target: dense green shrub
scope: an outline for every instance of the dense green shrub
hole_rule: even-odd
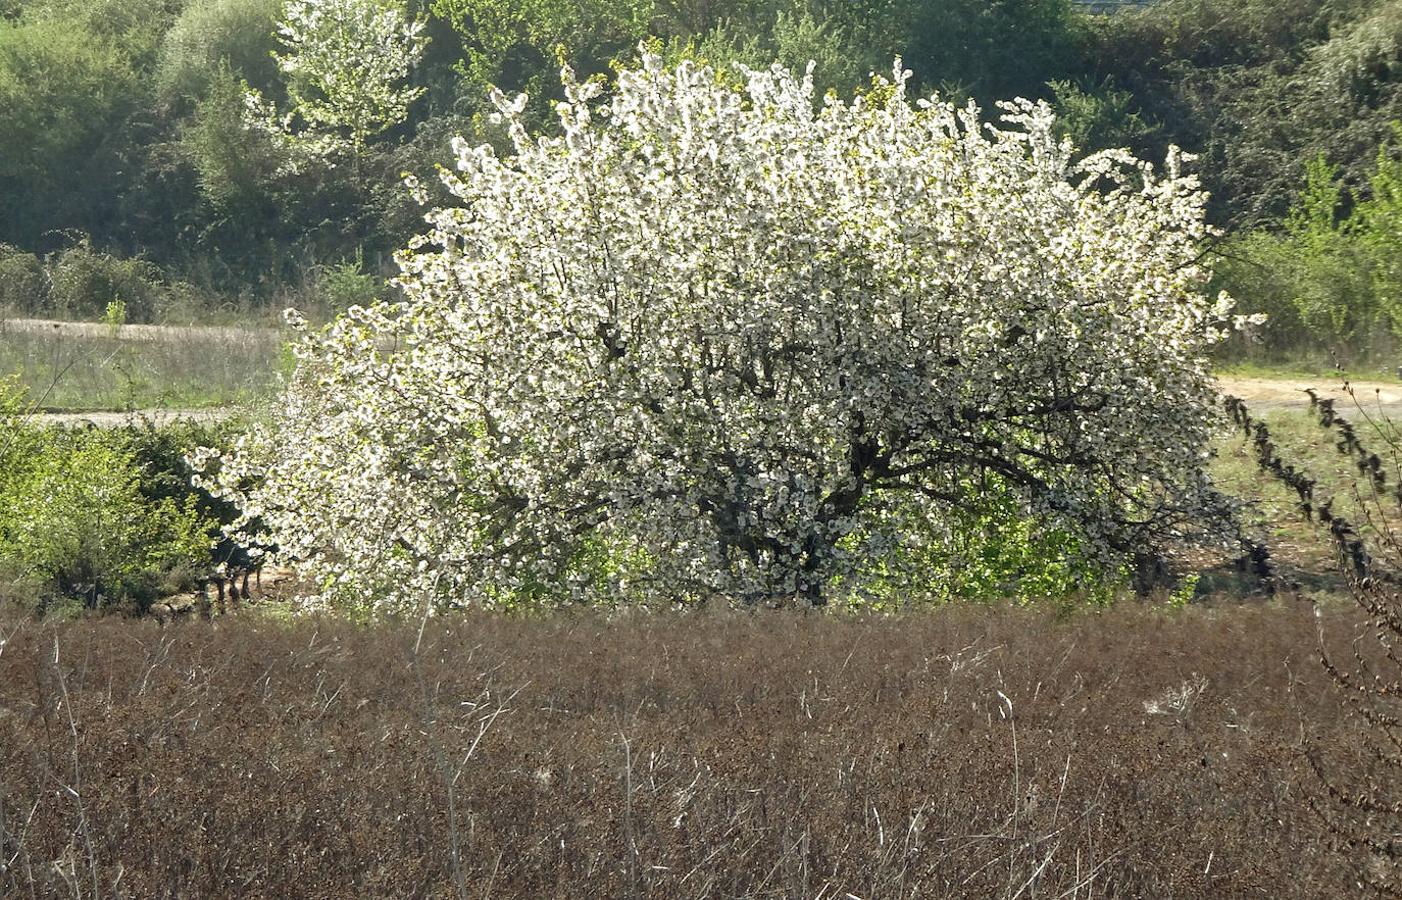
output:
[[[1058,117],[1058,131],[1084,152],[1110,148],[1124,148],[1141,152],[1158,133],[1157,126],[1147,121],[1137,108],[1134,96],[1131,92],[1119,89],[1113,78],[1109,77],[1098,83],[1085,81],[1059,80],[1050,82],[1048,86],[1053,91]]]
[[[1054,100],[1063,116],[1062,132],[1087,149],[1125,145],[1146,158],[1160,158],[1170,142],[1202,155],[1198,168],[1213,197],[1212,219],[1241,229],[1281,225],[1298,191],[1299,161],[1322,153],[1337,166],[1344,186],[1366,193],[1376,147],[1402,112],[1402,0],[1166,0],[1110,16],[1088,16],[1071,0],[456,0],[410,0],[408,14],[426,17],[431,43],[408,88],[428,91],[404,122],[333,170],[292,176],[284,151],[242,126],[245,82],[284,109],[286,84],[271,55],[281,0],[5,0],[0,3],[0,107],[7,114],[0,155],[0,241],[41,257],[59,248],[70,230],[90,234],[94,247],[121,257],[143,257],[208,292],[268,301],[330,260],[385,258],[420,228],[420,211],[405,196],[399,176],[408,171],[430,184],[436,165],[451,159],[448,138],[461,133],[474,142],[501,138],[486,120],[488,86],[531,92],[531,125],[555,128],[556,73],[562,60],[587,77],[634,60],[639,41],[654,39],[674,57],[800,68],[813,58],[820,88],[861,89],[899,53],[920,91],[937,86],[955,100],[993,101],[1018,95]]]
[[[0,312],[18,315],[49,316],[79,320],[108,321],[114,324],[156,322],[173,315],[179,318],[193,318],[212,309],[211,296],[188,282],[168,280],[158,266],[142,258],[126,258],[94,249],[85,237],[67,249],[55,252],[44,258],[0,244]],[[120,310],[120,322],[112,322],[113,310]]]
[[[525,2],[521,0],[434,0],[433,12],[450,23],[463,40],[464,57],[457,67],[462,79],[462,93],[474,109],[480,110],[490,85],[508,92],[528,92],[531,96],[535,121],[544,124],[550,117],[549,101],[558,95],[556,74],[561,56],[584,77],[607,72],[610,62],[634,51],[639,41],[650,33],[653,0],[586,0],[571,4]]]
[[[890,65],[890,59],[881,60],[872,47],[862,45],[851,28],[837,21],[815,17],[808,9],[778,10],[771,28],[757,32],[750,21],[724,20],[702,34],[673,38],[670,49],[672,58],[689,58],[715,66],[729,66],[739,63],[754,68],[763,68],[776,61],[795,71],[802,71],[810,61],[814,63],[814,78],[820,92],[832,88],[845,96],[868,83],[872,71],[885,71]]]
[[[11,382],[0,382],[0,599],[35,605],[40,611],[66,599],[78,599],[91,608],[120,605],[143,612],[159,595],[187,586],[211,565],[211,538],[219,512],[215,503],[189,486],[179,445],[185,440],[219,440],[205,429],[196,436],[177,430],[165,434],[151,429],[130,429],[113,432],[41,429],[25,423],[26,400]]]
[[[177,107],[199,101],[208,95],[216,79],[226,70],[262,91],[270,91],[277,82],[277,69],[272,53],[277,45],[274,36],[275,26],[282,7],[282,0],[195,0],[182,13],[164,37],[155,79],[156,94],[162,102]]]
[[[90,608],[130,601],[143,609],[159,595],[164,578],[179,569],[194,570],[208,554],[207,524],[191,505],[178,505],[171,500],[149,503],[140,491],[141,472],[131,455],[97,440],[54,440],[50,441],[13,482],[0,507],[0,560],[8,569],[44,583],[53,596],[81,597]]]
[[[10,23],[0,20],[0,107],[5,113],[5,127],[0,130],[0,195],[7,199],[0,207],[0,240],[16,241],[33,249],[44,230],[88,223],[94,210],[87,207],[112,202],[110,196],[94,201],[91,189],[112,184],[110,167],[115,136],[123,120],[140,105],[140,80],[123,49],[89,32],[79,22],[35,16]]]
[[[85,241],[56,255],[51,266],[52,288],[49,304],[52,311],[66,318],[95,320],[103,318],[110,303],[119,302],[125,305],[127,320],[133,322],[150,322],[156,318],[163,286],[161,271],[153,264],[142,259],[121,258],[95,250]]]
[[[1080,71],[1086,39],[1085,20],[1071,0],[887,0],[882,4],[891,20],[896,43],[888,52],[900,54],[924,85],[942,85],[947,93],[970,96],[984,105],[1018,96],[1040,98],[1048,97],[1047,81]]]
[[[1270,316],[1261,332],[1270,350],[1323,349],[1338,358],[1374,358],[1395,348],[1402,331],[1402,190],[1402,164],[1389,144],[1378,151],[1364,192],[1348,192],[1341,182],[1339,168],[1319,156],[1307,166],[1305,184],[1281,229],[1263,229],[1237,237],[1227,245],[1218,273],[1224,287],[1240,299],[1244,310]]]
[[[1108,75],[1134,94],[1137,103],[1163,130],[1161,141],[1176,143],[1204,156],[1200,169],[1214,198],[1214,214],[1219,222],[1241,226],[1280,221],[1298,192],[1299,161],[1323,154],[1339,165],[1345,182],[1355,186],[1364,183],[1376,146],[1388,134],[1390,121],[1402,116],[1402,70],[1389,61],[1398,55],[1396,20],[1402,20],[1402,1],[1388,0],[1162,0],[1143,9],[1099,20],[1089,66],[1099,75]]]
[[[921,514],[917,505],[896,506],[886,524],[894,532],[903,533],[879,577],[866,587],[859,605],[887,611],[909,605],[916,596],[923,602],[946,603],[966,601],[1035,603],[1049,600],[1055,603],[1108,605],[1128,584],[1127,571],[1107,571],[1088,556],[1084,542],[1068,530],[1042,527],[1020,509],[1007,485],[995,475],[985,475],[981,482],[965,484],[960,490],[965,502],[936,520]],[[847,550],[857,550],[863,541],[889,540],[891,536],[859,531],[848,538]]]
[[[8,311],[31,315],[48,307],[50,288],[48,275],[40,259],[36,256],[5,245],[0,245],[0,311]]]
[[[326,267],[321,271],[317,285],[317,293],[323,302],[336,312],[342,312],[353,306],[369,306],[382,295],[384,286],[382,280],[363,270],[363,259],[358,258],[350,262]]]
[[[230,70],[224,69],[213,74],[205,88],[206,92],[184,130],[181,141],[188,159],[197,173],[203,198],[222,214],[236,216],[245,226],[256,219],[270,202],[270,188],[285,160],[261,133],[245,133],[240,120],[244,95],[242,85]]]

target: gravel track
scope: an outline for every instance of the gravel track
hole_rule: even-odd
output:
[[[109,429],[148,422],[159,427],[181,422],[192,422],[198,424],[215,424],[234,418],[241,411],[235,407],[196,409],[157,409],[121,411],[41,412],[28,417],[31,423],[42,426],[87,427]]]

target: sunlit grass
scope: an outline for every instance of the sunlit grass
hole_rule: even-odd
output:
[[[277,331],[262,329],[168,329],[155,339],[150,331],[63,325],[41,329],[9,327],[0,322],[0,376],[17,375],[35,403],[43,408],[88,410],[113,409],[200,408],[246,403],[264,395],[275,385],[285,365],[282,340]]]
[[[1217,374],[1231,377],[1272,379],[1325,378],[1339,380],[1363,380],[1388,383],[1400,383],[1397,368],[1388,368],[1380,364],[1361,364],[1340,369],[1325,360],[1301,357],[1274,361],[1257,361],[1245,360],[1220,362],[1214,367]]]
[[[1282,573],[1307,589],[1344,590],[1338,574],[1334,548],[1319,524],[1306,519],[1300,511],[1295,493],[1259,469],[1253,444],[1236,430],[1224,434],[1215,442],[1212,473],[1218,488],[1246,503],[1245,523],[1265,542]],[[1315,412],[1305,408],[1297,410],[1268,410],[1258,417],[1269,426],[1271,438],[1284,460],[1317,480],[1316,504],[1332,499],[1334,510],[1353,522],[1362,523],[1368,518],[1360,499],[1375,515],[1386,515],[1394,527],[1402,524],[1395,504],[1374,505],[1368,481],[1359,478],[1352,461],[1336,449],[1337,433],[1320,427]],[[1360,426],[1359,437],[1370,450],[1382,452],[1385,448],[1371,428]]]

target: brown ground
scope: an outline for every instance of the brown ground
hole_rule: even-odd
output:
[[[629,898],[1351,897],[1358,857],[1335,850],[1308,801],[1324,797],[1304,752],[1318,752],[1331,779],[1351,786],[1369,762],[1337,692],[1315,659],[1316,621],[1309,608],[1293,602],[1162,614],[1135,608],[1069,619],[984,607],[856,620],[789,613],[456,618],[373,628],[317,620],[285,625],[249,615],[175,627],[114,619],[57,626],[11,623],[0,636],[0,896]],[[1355,625],[1341,608],[1324,617],[1330,638],[1345,647]]]
[[[1225,377],[1218,380],[1222,391],[1246,400],[1254,412],[1308,407],[1309,399],[1303,392],[1305,388],[1314,388],[1319,396],[1334,398],[1339,414],[1349,417],[1357,414],[1353,399],[1343,391],[1342,383],[1324,378],[1249,378]],[[135,419],[146,419],[158,425],[178,420],[190,420],[204,424],[224,421],[237,414],[233,409],[153,409],[129,411],[47,412],[36,415],[33,420],[39,424],[109,428],[121,427]],[[1353,386],[1357,399],[1371,415],[1380,412],[1402,420],[1402,386],[1369,382],[1355,382]],[[84,326],[103,329],[107,326]],[[125,326],[152,328],[157,326]]]
[[[1307,407],[1310,401],[1305,389],[1312,389],[1322,398],[1334,398],[1337,411],[1342,415],[1357,414],[1355,400],[1370,414],[1380,411],[1396,418],[1402,418],[1402,385],[1363,381],[1352,382],[1353,396],[1346,393],[1342,380],[1325,377],[1283,377],[1263,378],[1221,377],[1218,382],[1223,393],[1236,396],[1246,401],[1254,412]]]

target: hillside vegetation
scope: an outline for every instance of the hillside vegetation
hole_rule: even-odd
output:
[[[1171,144],[1200,155],[1195,165],[1211,195],[1210,219],[1226,231],[1221,280],[1250,310],[1271,312],[1272,322],[1228,351],[1233,356],[1389,361],[1396,326],[1394,121],[1402,117],[1402,4],[1394,0],[1168,0],[1101,16],[1070,0],[585,0],[582,5],[500,0],[412,0],[404,21],[420,23],[417,50],[402,60],[405,88],[334,166],[299,164],[299,146],[249,124],[248,96],[280,116],[327,87],[288,67],[279,0],[8,0],[0,6],[0,102],[8,118],[0,148],[0,307],[28,314],[94,317],[119,298],[132,322],[244,317],[287,303],[333,311],[390,294],[391,254],[421,229],[422,208],[400,185],[401,173],[415,174],[437,202],[435,166],[448,159],[453,136],[503,144],[507,136],[490,122],[489,90],[527,91],[531,127],[553,130],[561,61],[584,77],[609,74],[618,63],[635,64],[643,40],[672,59],[800,67],[813,59],[820,90],[864,91],[898,54],[912,71],[914,93],[935,89],[952,100],[1045,99],[1058,110],[1061,130],[1084,151],[1119,146],[1160,161]]]

